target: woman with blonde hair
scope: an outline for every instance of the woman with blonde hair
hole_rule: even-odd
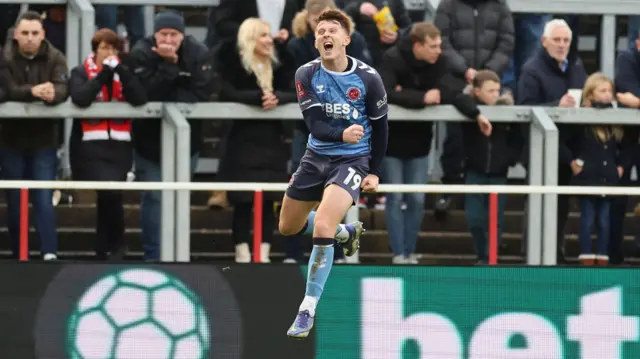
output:
[[[621,156],[621,145],[623,133],[621,126],[602,125],[585,126],[577,133],[576,166],[572,168],[573,172],[572,184],[582,186],[616,186],[624,171],[623,156]],[[579,235],[580,249],[580,261],[585,265],[607,265],[609,261],[608,251],[610,232],[610,212],[612,197],[603,195],[579,196],[581,213]],[[612,80],[602,73],[594,73],[586,80],[582,95],[583,101],[582,106],[603,109],[615,107],[614,100],[614,85]],[[596,217],[598,239],[595,254],[592,248],[591,231]]]
[[[218,53],[218,72],[223,82],[220,97],[220,101],[237,102],[258,107],[265,111],[274,109],[280,105],[297,101],[293,88],[294,68],[279,60],[269,24],[263,20],[256,18],[248,18],[240,26],[236,43],[223,43]],[[282,120],[259,120],[227,121],[223,140],[219,178],[224,182],[273,182],[280,183],[287,181],[287,152],[284,146],[284,132]],[[232,229],[232,236],[236,245],[236,262],[245,263],[252,261],[249,248],[253,203],[253,192],[227,192],[229,202],[234,206]],[[275,226],[274,202],[281,199],[282,194],[266,192],[264,196],[263,221],[263,244],[261,250],[262,262],[269,262],[270,245]]]

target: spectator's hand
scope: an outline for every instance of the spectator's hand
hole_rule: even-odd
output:
[[[571,169],[574,175],[576,175],[576,176],[582,172],[583,168],[583,167],[578,164],[576,160],[573,160],[570,164]]]
[[[619,177],[622,177],[624,173],[624,168],[620,166],[618,166],[617,169]]]
[[[393,31],[387,31],[385,30],[380,36],[380,41],[385,44],[394,44],[397,39],[397,32]]]
[[[262,97],[262,106],[264,110],[270,110],[275,108],[278,104],[278,98],[271,92],[265,92]]]
[[[477,122],[481,132],[487,137],[491,136],[492,130],[492,125],[491,123],[484,115],[480,114],[477,118]]]
[[[282,43],[286,42],[289,38],[289,33],[287,29],[283,28],[284,29],[281,29],[275,34],[274,39]]]
[[[115,69],[119,64],[119,60],[117,56],[113,56],[113,55],[108,57],[103,60],[103,66],[106,66],[112,69]]]
[[[42,98],[44,91],[45,84],[40,84],[32,87],[31,92],[32,95],[37,98]]]
[[[576,103],[576,102],[575,98],[568,93],[566,93],[561,99],[559,103],[559,106],[562,107],[575,107]]]
[[[178,59],[177,50],[178,49],[173,46],[168,44],[161,44],[156,47],[152,47],[152,50],[167,61],[173,63],[177,63]]]
[[[465,72],[465,78],[467,82],[467,83],[471,84],[476,75],[477,72],[476,69],[470,68]]]
[[[361,4],[360,9],[360,14],[364,15],[365,16],[372,17],[377,14],[379,10],[378,10],[376,6],[369,2],[365,2]]]
[[[624,92],[626,93],[617,93],[616,96],[618,102],[621,103],[626,106],[632,108],[640,108],[640,98],[637,97],[633,94],[629,92]]]
[[[364,130],[363,126],[354,124],[349,127],[343,131],[343,142],[354,144],[358,143],[361,138],[362,138],[364,134]]]
[[[33,96],[41,99],[45,101],[50,102],[53,100],[55,93],[54,87],[52,83],[50,82],[45,82],[47,83],[40,84],[33,87],[31,91]]]
[[[361,187],[364,193],[365,192],[377,192],[379,183],[379,177],[375,175],[371,174],[370,174],[366,176],[362,182]]]
[[[440,104],[441,100],[440,94],[440,90],[436,89],[430,89],[432,90],[427,91],[424,96],[424,102],[427,106],[428,105]]]
[[[55,90],[54,85],[50,82],[46,82],[45,84],[44,91],[42,99],[47,102],[51,102],[54,100],[55,94]]]

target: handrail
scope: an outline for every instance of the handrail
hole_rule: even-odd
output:
[[[87,108],[79,108],[68,101],[59,105],[51,106],[40,103],[7,102],[0,105],[0,119],[8,120],[23,118],[102,118],[107,114],[111,118],[124,118],[141,119],[160,118],[164,115],[163,102],[151,102],[143,106],[135,107],[125,103],[96,103]],[[481,111],[493,122],[517,122],[526,123],[530,122],[532,108],[539,108],[546,112],[555,123],[593,124],[604,123],[625,125],[632,124],[640,124],[640,111],[629,109],[609,109],[605,110],[585,108],[573,109],[564,109],[555,107],[521,106],[480,106]],[[196,104],[172,103],[186,118],[207,120],[218,119],[234,120],[259,119],[298,120],[302,119],[298,105],[294,104],[283,105],[271,111],[265,111],[258,107],[236,103],[218,102],[205,102]],[[389,121],[469,121],[451,105],[438,105],[419,110],[412,110],[390,105]]]

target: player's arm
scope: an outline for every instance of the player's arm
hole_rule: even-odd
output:
[[[387,96],[383,83],[379,75],[370,76],[366,97],[366,101],[367,113],[371,123],[372,131],[371,148],[370,173],[379,177],[381,164],[386,153],[388,140],[388,119],[387,115],[388,111]]]
[[[316,139],[325,142],[343,142],[343,129],[332,128],[321,106],[321,104],[311,84],[311,80],[313,75],[312,67],[303,64],[296,72],[295,77],[295,82],[298,101],[301,110],[306,124],[312,136]]]

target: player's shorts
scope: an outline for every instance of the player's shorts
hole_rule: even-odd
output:
[[[361,190],[361,183],[369,172],[369,155],[345,156],[331,156],[319,154],[307,149],[301,160],[298,168],[292,176],[285,194],[294,200],[303,201],[320,201],[325,187],[332,184],[338,185],[346,190],[352,197],[355,205],[357,204]]]

